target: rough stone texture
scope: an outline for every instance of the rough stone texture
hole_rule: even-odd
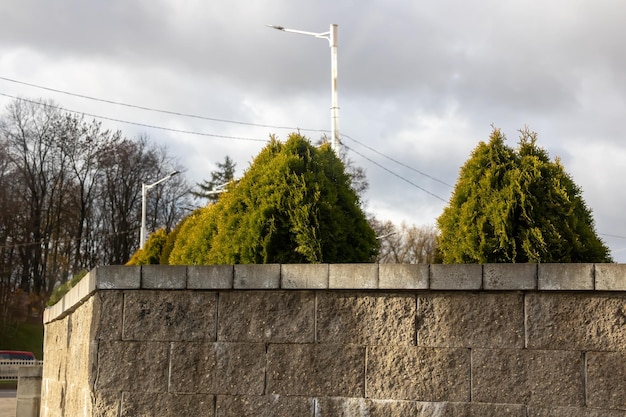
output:
[[[384,289],[428,289],[429,283],[429,276],[430,272],[429,265],[425,264],[379,264],[379,288]]]
[[[515,348],[522,348],[524,344],[524,303],[522,294],[510,293],[503,294],[487,293],[470,294],[466,293],[450,292],[446,293],[427,293],[418,296],[418,326],[417,335],[418,345],[430,347],[445,347],[500,348],[506,347]]]
[[[483,267],[483,288],[486,290],[532,290],[537,288],[537,264],[485,264]]]
[[[385,293],[323,292],[318,294],[317,309],[317,342],[322,343],[331,343],[373,345],[415,345],[415,317],[416,303],[415,296],[411,294]]]
[[[550,293],[526,294],[526,305],[527,347],[538,349],[562,349],[588,351],[593,350],[624,350],[626,343],[626,296],[621,294],[585,294],[567,293],[556,296]]]
[[[195,417],[213,417],[215,414],[214,399],[214,395],[198,394],[172,394],[125,392],[122,398],[121,417],[136,417],[147,416],[170,417],[192,416]]]
[[[54,322],[52,326],[46,327],[45,338],[46,348],[42,382],[41,412],[44,417],[78,416],[85,412],[90,414],[92,409],[91,394],[93,387],[93,376],[91,367],[94,361],[96,349],[95,337],[97,329],[95,314],[98,310],[98,298],[91,297],[75,309],[72,314]]]
[[[624,347],[622,352],[587,352],[587,402],[590,407],[602,407],[626,409],[626,347]]]
[[[187,266],[161,265],[143,265],[141,268],[141,287],[144,289],[182,289],[186,288],[187,282]]]
[[[89,293],[93,283],[81,283],[87,295],[63,298],[61,310],[46,310],[45,351],[41,405],[42,417],[110,417],[164,415],[257,416],[397,416],[626,417],[626,291],[620,291],[623,267],[611,265],[433,265],[429,279],[409,282],[429,266],[338,265],[291,266],[273,265],[187,267],[187,288],[145,290],[134,286],[141,270],[135,267],[107,267],[91,272],[88,279],[111,284],[108,289]],[[164,268],[173,275],[157,282],[171,282],[166,287],[180,287],[180,269]],[[542,278],[543,289],[533,287],[534,267]],[[595,290],[589,290],[589,278],[595,270]],[[380,290],[395,283],[401,288]],[[288,290],[277,286],[294,286]],[[431,289],[445,287],[451,291]]]
[[[538,286],[539,290],[594,290],[594,264],[568,263],[570,264],[538,264]]]
[[[122,397],[122,392],[113,390],[97,390],[94,396],[93,417],[119,417],[119,410],[121,409]]]
[[[466,402],[470,400],[470,351],[466,349],[444,349],[398,346],[377,346],[368,348],[366,384],[366,393],[365,397],[379,399],[413,400],[422,401],[443,401]]]
[[[584,400],[582,353],[574,351],[550,351],[510,349],[474,349],[472,353],[472,400],[478,402],[520,404],[564,406],[583,406]]]
[[[604,408],[600,409],[594,408],[567,407],[541,408],[532,406],[528,408],[527,417],[626,417],[626,411],[615,410],[611,410]]]
[[[329,264],[283,264],[281,267],[281,288],[288,289],[326,289],[329,285]]]
[[[267,357],[267,393],[292,396],[330,396],[363,397],[364,393],[365,348],[360,346],[308,344],[272,344],[268,346]]]
[[[168,343],[164,342],[109,341],[100,341],[98,352],[96,390],[105,390],[136,391],[145,392],[167,392],[168,384]]]
[[[334,289],[376,289],[378,286],[378,264],[329,264],[329,288]]]
[[[61,393],[64,388],[64,383],[63,378],[65,374],[65,366],[67,362],[67,329],[68,319],[63,319],[46,324],[44,335],[45,357],[43,373],[42,395],[41,402],[42,415],[50,417],[56,417],[61,415],[63,403]]]
[[[302,397],[293,397],[274,395],[268,395],[264,396],[217,396],[216,417],[315,417],[315,400],[310,398]]]
[[[314,342],[315,314],[315,294],[310,291],[251,291],[247,292],[228,292],[220,293],[219,303],[220,323],[218,330],[218,341],[241,342],[310,343]]]
[[[434,264],[430,266],[430,289],[437,290],[479,290],[482,286],[482,265],[472,264]]]
[[[266,353],[264,344],[240,343],[221,343],[177,342],[172,344],[171,356],[170,392],[181,393],[196,393],[246,395],[260,395],[264,393],[264,388]]]
[[[526,406],[503,404],[483,404],[439,402],[394,401],[384,400],[374,400],[362,398],[321,398],[318,402],[318,413],[315,417],[338,416],[350,417],[354,416],[381,417],[481,417],[489,416],[502,417],[526,417]]]
[[[234,265],[203,265],[201,266],[187,266],[187,289],[233,289],[234,271]]]
[[[125,292],[124,299],[123,340],[152,340],[173,341],[201,340],[216,341],[216,293],[208,291],[204,292],[183,291],[169,292],[144,290]]]
[[[97,310],[94,311],[95,319],[98,324],[96,338],[100,340],[121,340],[122,336],[124,301],[124,295],[123,291],[101,291],[94,295],[97,300]]]
[[[595,264],[595,290],[612,291],[626,291],[626,264]]]

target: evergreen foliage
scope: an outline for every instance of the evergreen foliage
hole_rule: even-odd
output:
[[[181,227],[169,260],[171,264],[297,263],[371,262],[377,253],[378,242],[359,205],[359,198],[350,185],[350,176],[345,172],[344,165],[327,144],[316,149],[303,135],[293,133],[284,144],[273,138],[255,159],[239,182],[230,184],[217,203],[201,209],[189,216]]]
[[[165,229],[159,229],[152,233],[151,233],[143,249],[141,248],[136,251],[126,265],[138,265],[161,264],[161,255],[166,245],[168,239],[168,235]]]
[[[521,129],[519,146],[516,150],[504,144],[505,138],[499,129],[493,129],[489,143],[481,142],[474,150],[470,158],[461,169],[459,178],[449,204],[438,219],[439,234],[439,247],[444,263],[513,263],[527,262],[550,263],[587,262],[612,262],[609,250],[596,234],[591,212],[583,200],[580,189],[566,172],[558,159],[551,161],[547,152],[536,144],[536,133]]]
[[[199,191],[191,191],[194,196],[207,199],[211,202],[216,202],[219,195],[214,192],[218,190],[234,179],[235,169],[236,165],[229,156],[225,156],[224,163],[217,163],[218,170],[211,172],[211,180],[205,180],[201,183],[198,183]]]

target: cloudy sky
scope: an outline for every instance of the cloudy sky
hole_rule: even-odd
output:
[[[434,224],[449,198],[459,170],[479,141],[487,141],[493,125],[502,129],[512,146],[517,143],[518,130],[526,126],[538,133],[539,143],[554,157],[559,156],[579,187],[594,215],[597,230],[620,262],[626,262],[626,193],[626,44],[626,3],[622,0],[327,0],[308,1],[264,0],[56,0],[0,1],[0,109],[15,97],[52,99],[63,108],[103,118],[103,125],[121,130],[130,138],[146,132],[152,140],[167,146],[185,168],[190,184],[208,178],[216,163],[230,155],[241,174],[272,133],[283,139],[297,127],[314,141],[330,129],[330,50],[326,40],[272,30],[264,25],[273,24],[311,32],[327,32],[331,23],[339,24],[339,129],[350,158],[367,171],[370,188],[366,196],[368,211],[381,219],[420,225]],[[116,105],[39,88],[35,86],[170,112],[203,116],[197,118]]]

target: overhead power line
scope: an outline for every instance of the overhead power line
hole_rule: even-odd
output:
[[[297,131],[295,130],[314,132],[329,132],[326,130],[310,129],[286,126],[279,126],[264,124],[224,119],[191,114],[182,112],[160,109],[105,99],[98,98],[91,96],[70,92],[34,84],[16,80],[0,76],[0,79],[14,83],[20,84],[53,92],[95,101],[147,111],[203,120],[224,123],[267,128],[290,130]]]
[[[320,129],[297,128],[286,126],[279,126],[230,120],[197,115],[174,111],[159,109],[89,96],[34,84],[0,76],[1,80],[58,93],[110,104],[154,112],[210,121],[268,128],[277,129],[285,129],[328,133],[328,130]],[[170,128],[98,115],[69,109],[54,105],[44,104],[53,108],[100,119],[149,128],[186,134],[238,140],[259,141],[266,142],[269,140],[254,138],[246,138],[197,132]],[[346,134],[341,135],[373,152],[399,165],[409,169],[419,174],[449,187],[453,187],[443,181],[405,164]],[[344,144],[350,150],[395,176],[425,192],[445,202],[445,200],[396,173]],[[39,102],[3,93],[0,93],[3,96],[40,105],[45,105]]]
[[[85,95],[62,90],[17,80],[11,78],[0,76],[1,80],[57,93],[86,99],[99,102],[154,112],[216,122],[285,130],[312,132],[329,133],[329,130],[319,129],[303,128],[247,122],[197,115],[176,111],[167,110],[132,104]],[[349,139],[375,153],[395,163],[413,171],[421,175],[452,188],[453,186],[443,181],[414,168],[371,147],[345,134],[340,135]],[[123,121],[99,116],[98,117],[103,119],[132,124],[144,127],[149,127],[173,131],[179,133],[187,133],[199,135],[203,134],[159,127],[139,123]],[[215,135],[208,135],[216,137],[231,138],[231,137]],[[76,112],[82,114],[87,114],[82,112]],[[92,118],[97,116],[89,115]]]
[[[622,239],[626,239],[626,236],[615,235],[611,234],[601,233],[598,232],[599,235],[615,238]]]
[[[341,134],[342,137],[345,137],[355,142],[377,154],[384,157],[389,160],[395,163],[411,170],[417,173],[449,187],[453,189],[453,186],[445,182],[427,174],[389,156],[384,154],[373,148],[345,134]]]
[[[156,129],[180,133],[239,140],[258,141],[266,142],[269,140],[265,140],[256,138],[245,138],[230,136],[212,134],[168,128],[165,127],[130,121],[103,116],[93,114],[69,109],[62,107],[20,97],[15,96],[0,92],[0,96],[3,96],[37,105],[46,106],[59,110],[83,115],[96,118],[123,123]],[[368,157],[344,144],[345,147],[365,159],[384,170],[398,178],[436,198],[444,202],[446,201],[435,194],[394,172]]]
[[[400,175],[394,172],[375,161],[369,158],[357,151],[351,148],[344,144],[345,147],[349,150],[360,156],[370,162],[382,169],[413,186],[439,200],[445,203],[448,202],[441,197],[431,192]]]
[[[0,96],[3,96],[38,105],[44,105],[59,110],[105,120],[155,129],[179,133],[227,139],[252,141],[267,142],[269,141],[266,139],[252,138],[239,137],[206,133],[200,132],[177,129],[154,125],[136,122],[88,113],[86,112],[73,110],[58,106],[39,102],[15,96],[0,92]]]

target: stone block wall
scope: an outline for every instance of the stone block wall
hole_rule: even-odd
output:
[[[94,269],[66,298],[46,312],[45,360],[43,376],[42,416],[209,416],[213,417],[284,416],[326,417],[331,416],[399,416],[626,417],[626,265],[569,264],[565,265],[360,265],[248,265],[189,267],[159,266],[129,267],[113,266]]]

